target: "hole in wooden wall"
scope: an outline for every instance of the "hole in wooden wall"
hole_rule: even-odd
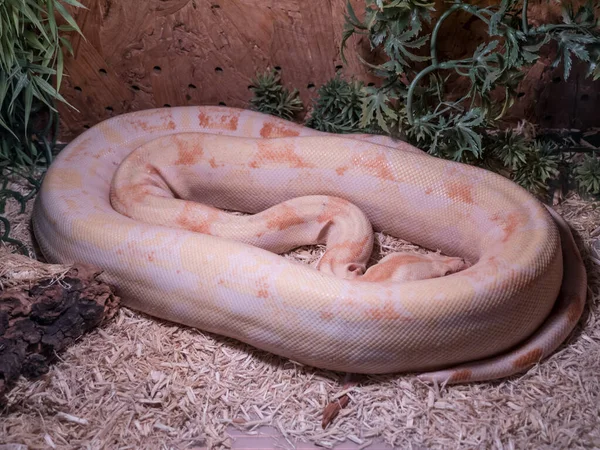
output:
[[[374,82],[370,82],[366,85],[369,87],[375,86],[375,83]]]
[[[161,67],[157,65],[156,67],[155,65],[153,69],[155,73],[160,73],[162,71]]]
[[[82,88],[80,86],[76,86],[75,85],[74,90],[78,92],[82,92]]]
[[[220,9],[220,5],[216,4],[212,4],[214,5],[211,5],[211,9]]]
[[[163,107],[167,107],[167,108],[171,107],[171,105],[167,103],[163,105]]]
[[[276,71],[280,71],[283,69],[279,66],[275,66],[274,69]]]
[[[545,121],[549,121],[553,119],[553,116],[551,115],[547,115],[543,117],[544,122]]]
[[[561,77],[557,76],[552,79],[553,84],[554,83],[560,83],[562,81]]]
[[[518,94],[517,92],[517,97],[520,98],[526,95],[525,94],[524,92],[519,92]]]
[[[102,68],[100,70],[99,68],[99,73],[102,75],[107,75],[107,73],[106,69]]]
[[[218,73],[222,73],[223,71],[224,70],[220,67],[219,66],[215,67],[215,72]]]
[[[135,85],[132,85],[131,88],[132,89],[135,91],[139,91],[140,90],[139,86]]]
[[[189,84],[188,87],[190,89],[196,89],[196,86],[193,84]]]
[[[307,89],[312,90],[316,89],[315,88],[315,84],[314,83],[310,83],[307,85]]]
[[[104,109],[109,112],[113,112],[114,110],[112,106],[108,106]]]
[[[248,90],[252,90],[254,87],[254,85],[249,85],[247,86]]]
[[[343,66],[341,65],[336,65],[335,67],[335,71],[337,72],[343,69]]]
[[[88,129],[91,127],[89,125],[85,124],[83,126],[84,129]]]
[[[226,106],[226,103],[224,102],[219,102],[218,105],[222,106]]]

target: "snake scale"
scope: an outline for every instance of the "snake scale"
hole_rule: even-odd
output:
[[[383,136],[327,134],[253,111],[206,106],[153,109],[120,115],[93,126],[70,143],[50,166],[33,210],[33,229],[42,253],[50,262],[91,264],[102,269],[105,282],[113,284],[127,306],[157,317],[237,339],[256,347],[311,366],[354,373],[422,372],[421,379],[454,383],[498,378],[524,371],[554,351],[571,332],[582,314],[587,290],[586,271],[571,233],[563,219],[513,182],[483,169],[435,158],[407,144]],[[439,252],[429,256],[396,252],[367,268],[375,229]],[[316,268],[277,255],[302,244],[325,243],[326,250]]]

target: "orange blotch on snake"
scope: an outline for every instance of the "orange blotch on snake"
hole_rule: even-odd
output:
[[[258,151],[254,159],[248,165],[253,168],[257,168],[266,163],[277,163],[295,168],[312,168],[315,166],[308,162],[294,152],[294,146],[290,144],[284,144],[266,141],[262,142],[258,142]]]
[[[321,223],[333,221],[337,217],[344,215],[348,209],[349,202],[343,199],[333,197],[328,200],[326,206],[325,204],[324,209],[317,217],[317,222]]]
[[[200,112],[198,115],[199,125],[205,128],[214,129],[222,129],[234,131],[237,129],[238,125],[239,118],[239,114],[234,113],[230,114],[226,114],[220,115],[219,119],[211,117],[208,113]]]
[[[73,161],[81,158],[81,157],[90,147],[93,142],[91,137],[83,140],[72,148],[70,150],[68,155],[65,159],[65,161]]]
[[[210,234],[210,223],[204,222],[195,222],[185,217],[179,217],[176,221],[182,228],[195,232],[205,234]]]
[[[491,257],[481,260],[481,263],[474,267],[469,272],[465,272],[464,276],[466,276],[475,281],[479,282],[495,278],[501,270],[500,263],[495,256],[491,256]]]
[[[361,241],[355,242],[351,241],[341,245],[348,250],[349,257],[352,259],[357,259],[361,256],[365,249],[366,244],[369,240],[369,237],[364,237]]]
[[[149,193],[147,184],[139,183],[137,184],[131,184],[119,187],[115,190],[111,190],[110,195],[110,201],[113,205],[117,203],[129,207],[137,203],[142,203]]]
[[[379,320],[395,320],[401,318],[402,316],[394,307],[393,303],[391,301],[387,301],[382,305],[369,308],[365,311],[365,315],[368,319]]]
[[[147,132],[151,132],[165,129],[174,130],[176,126],[175,122],[168,116],[164,116],[161,124],[156,125],[152,125],[148,122],[144,120],[131,120],[130,123],[134,128]]]
[[[265,299],[269,297],[268,282],[266,281],[266,277],[261,277],[256,281],[256,285],[258,290],[257,293],[257,297],[261,298],[265,298]]]
[[[201,112],[198,115],[199,125],[203,127],[209,128],[210,126],[211,120],[209,115],[205,113]]]
[[[347,166],[344,166],[336,168],[336,172],[339,176],[343,176],[348,169],[348,167]]]
[[[177,165],[183,165],[188,166],[196,164],[200,161],[202,157],[204,152],[202,147],[197,143],[192,143],[186,140],[180,140],[176,138],[175,141],[176,145],[177,145],[178,157],[174,164]]]
[[[472,377],[472,371],[467,369],[460,369],[462,370],[457,370],[452,373],[448,380],[448,383],[458,383],[465,382],[469,381]]]
[[[540,361],[543,354],[543,350],[539,348],[531,351],[516,359],[513,363],[513,367],[520,369],[523,369],[529,367],[534,364]]]
[[[151,128],[150,127],[146,121],[140,120],[131,120],[130,123],[134,128],[143,130],[144,131],[150,131]]]
[[[79,205],[73,200],[69,198],[62,198],[65,202],[67,204],[67,208],[72,211],[75,211],[79,209]]]
[[[285,137],[290,137],[299,136],[299,131],[295,130],[289,128],[284,125],[277,124],[272,122],[266,122],[262,127],[260,131],[260,135],[264,138]]]
[[[505,232],[505,237],[503,238],[503,242],[506,242],[519,226],[523,224],[525,220],[522,216],[516,213],[509,213],[504,230]]]
[[[507,215],[505,219],[501,219],[498,214],[494,214],[490,219],[494,222],[499,223],[503,230],[505,234],[502,240],[503,243],[507,242],[514,233],[518,228],[526,223],[527,218],[520,214],[515,212],[512,212]]]
[[[184,229],[198,233],[211,234],[211,224],[218,219],[219,213],[218,209],[209,213],[209,217],[205,218],[201,217],[194,217],[194,204],[190,202],[185,203],[182,211],[175,220],[175,223]]]
[[[297,225],[305,223],[305,219],[298,215],[294,209],[287,205],[279,205],[276,209],[266,214],[266,227],[272,230],[284,230]]]
[[[179,150],[178,154],[178,158],[175,162],[176,165],[193,165],[197,163],[199,158],[198,157],[194,152],[187,150]]]
[[[336,264],[349,262],[358,260],[366,249],[366,245],[370,237],[366,237],[360,241],[354,241],[350,240],[337,244],[333,245],[329,248],[327,250],[322,257],[317,266],[318,269],[325,264],[328,264],[332,266]]]
[[[447,197],[464,203],[470,204],[474,204],[473,193],[473,186],[467,182],[456,180],[452,180],[444,183]]]
[[[321,319],[325,320],[326,321],[330,321],[334,318],[334,314],[332,312],[326,311],[321,311],[320,314]]]
[[[369,174],[383,180],[396,181],[396,179],[388,162],[384,155],[379,155],[367,159],[364,154],[353,158],[353,165],[362,169]]]
[[[44,182],[51,190],[55,191],[75,189],[80,189],[83,185],[83,180],[81,175],[76,169],[56,168],[52,171],[49,171],[45,178]]]

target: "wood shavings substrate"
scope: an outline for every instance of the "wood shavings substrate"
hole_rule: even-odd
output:
[[[297,439],[330,449],[343,442],[362,447],[380,439],[397,448],[539,448],[600,448],[600,268],[589,259],[590,234],[600,226],[600,212],[595,205],[572,196],[557,208],[576,230],[589,271],[590,293],[583,319],[565,346],[522,376],[494,382],[443,387],[425,385],[410,375],[368,376],[349,393],[351,401],[329,428],[322,430],[320,424],[324,406],[341,391],[342,374],[309,368],[227,339],[151,318],[123,308],[110,324],[86,336],[60,356],[62,361],[36,382],[21,380],[9,395],[9,405],[0,418],[0,443],[23,443],[32,448],[230,448],[235,443],[228,433],[234,427],[249,434],[268,424],[279,432],[278,448],[292,448]],[[310,247],[285,255],[313,265],[322,248]],[[397,240],[378,234],[377,250],[383,254],[404,246]],[[21,239],[28,240],[28,214],[10,217]]]

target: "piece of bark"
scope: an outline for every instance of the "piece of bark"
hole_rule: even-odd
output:
[[[119,299],[114,293],[111,287],[96,278],[102,272],[88,265],[75,265],[60,279],[46,278],[36,282],[13,287],[0,291],[0,403],[11,384],[21,375],[32,380],[48,372],[50,363],[58,353],[74,343],[81,336],[115,315],[119,305]]]
[[[343,409],[349,404],[350,398],[348,394],[344,394],[326,405],[323,412],[322,423],[322,429],[326,429],[335,419],[341,411]],[[349,373],[345,375],[342,391],[347,391],[352,388],[358,386],[360,379],[360,375]]]

